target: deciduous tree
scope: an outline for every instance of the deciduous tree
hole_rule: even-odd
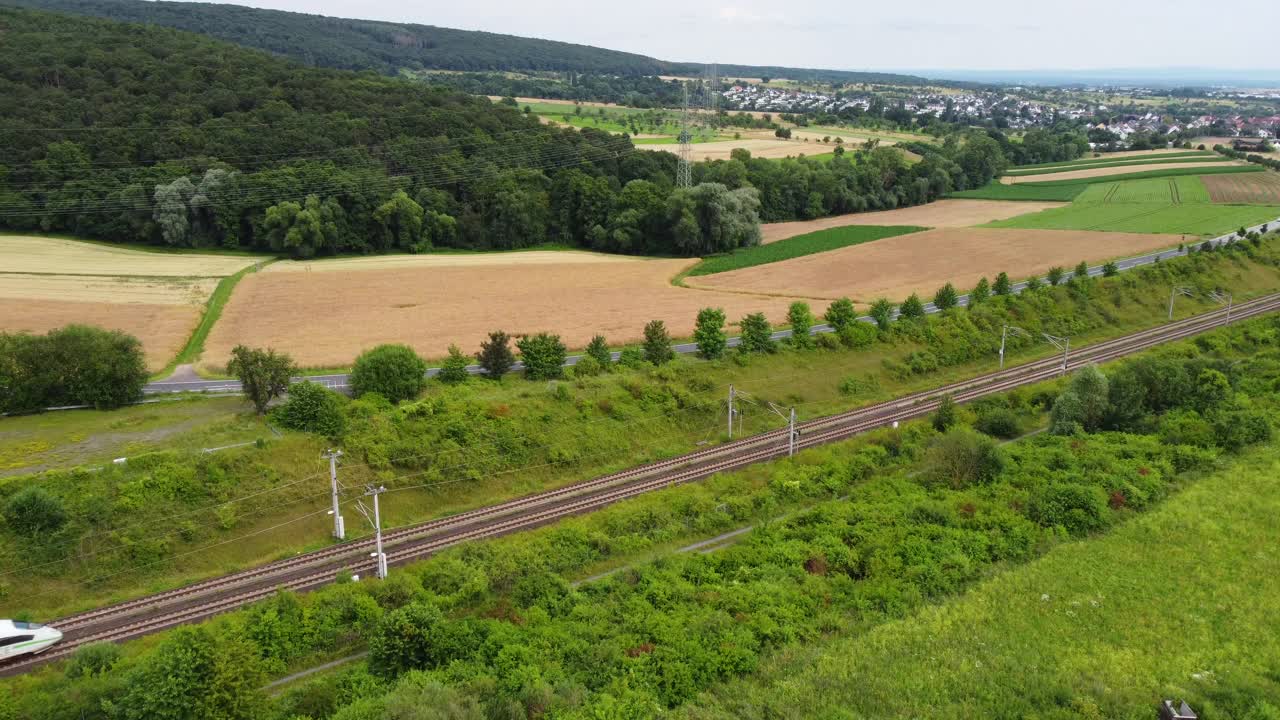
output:
[[[402,344],[383,344],[364,352],[355,361],[350,378],[351,391],[358,397],[370,392],[378,393],[393,403],[415,398],[425,388],[427,364],[412,348]]]
[[[241,344],[232,349],[232,358],[227,367],[229,373],[236,376],[241,382],[242,390],[260,415],[265,413],[269,403],[288,389],[291,376],[296,373],[297,369],[289,355],[277,352],[273,349],[252,349]]]

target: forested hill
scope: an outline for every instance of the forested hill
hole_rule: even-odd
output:
[[[0,6],[0,98],[0,229],[62,232],[111,240],[198,247],[242,248],[301,256],[338,253],[421,252],[439,246],[509,250],[553,242],[613,252],[694,256],[722,252],[759,241],[758,219],[783,220],[928,202],[948,191],[983,186],[1008,163],[1007,138],[977,134],[926,154],[924,161],[908,166],[896,149],[854,150],[830,160],[761,160],[736,150],[733,160],[696,164],[693,189],[673,189],[676,156],[668,152],[636,150],[627,136],[543,125],[530,114],[460,92],[406,79],[317,68],[187,31]]]
[[[665,75],[702,74],[702,64],[664,61],[640,55],[569,43],[423,25],[345,19],[224,4],[138,0],[3,0],[4,4],[106,18],[120,21],[161,25],[204,34],[293,58],[307,65],[354,70],[370,69],[393,75],[402,69],[487,70],[542,70],[627,75]],[[923,78],[895,74],[752,66],[721,65],[721,73],[726,76],[753,77],[765,76],[809,80],[919,84]]]

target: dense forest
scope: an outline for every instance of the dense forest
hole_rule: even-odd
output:
[[[551,241],[621,252],[703,255],[755,243],[757,216],[777,220],[927,202],[948,191],[984,185],[1010,162],[999,143],[979,133],[964,142],[948,142],[924,162],[909,166],[891,150],[838,151],[833,161],[755,161],[746,156],[694,168],[701,188],[672,189],[676,158],[668,152],[637,152],[627,136],[549,127],[519,111],[451,90],[399,79],[312,68],[182,31],[3,8],[0,27],[13,51],[0,56],[0,92],[8,101],[0,109],[0,227],[188,247],[248,248],[298,256],[342,252],[424,251],[436,246],[510,249]]]
[[[413,24],[337,18],[224,4],[130,0],[6,0],[6,4],[106,18],[120,21],[160,25],[200,33],[293,58],[308,65],[394,74],[402,69],[495,70],[553,70],[623,75],[701,75],[706,67],[702,63],[670,62],[635,54],[563,42]],[[924,84],[924,78],[900,74],[760,66],[721,65],[721,74],[749,77],[771,76],[810,81]]]

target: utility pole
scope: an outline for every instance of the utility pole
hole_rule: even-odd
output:
[[[728,408],[728,437],[731,441],[733,437],[733,431],[734,419],[736,411],[735,406],[735,394],[734,385],[729,385]]]
[[[796,428],[796,412],[793,406],[790,411],[789,432],[789,456],[794,456],[795,449],[795,445],[798,435]]]
[[[1064,376],[1068,367],[1069,345],[1069,338],[1054,336],[1046,333],[1042,333],[1045,339],[1057,348],[1063,350],[1063,358],[1061,366],[1061,372]]]
[[[362,502],[357,501],[357,507],[375,529],[375,552],[370,555],[376,559],[377,566],[376,574],[379,579],[386,579],[388,572],[386,555],[383,551],[382,534],[380,519],[380,509],[378,496],[386,490],[385,486],[372,487],[374,486],[366,486],[366,496],[373,496],[373,508],[372,517]]]
[[[1230,323],[1231,312],[1233,305],[1233,295],[1230,293],[1225,293],[1221,291],[1215,291],[1210,293],[1210,297],[1219,304],[1226,305],[1226,322]]]
[[[1174,287],[1171,292],[1168,313],[1168,320],[1172,321],[1173,317],[1174,301],[1177,295],[1181,295],[1191,297],[1193,293],[1190,288],[1182,287]]]
[[[330,512],[334,520],[333,537],[339,540],[345,539],[345,531],[344,520],[340,512],[337,476],[337,460],[343,453],[339,450],[330,449],[323,456],[328,458],[331,483],[332,508]]]
[[[768,404],[770,409],[788,422],[788,456],[794,456],[795,448],[795,442],[797,437],[796,426],[796,413],[794,407],[790,408],[789,413],[785,413],[777,406],[770,402]]]
[[[1027,337],[1027,332],[1018,327],[1005,324],[1003,327],[1000,347],[999,352],[999,367],[1002,371],[1004,364],[1007,337],[1011,332],[1016,336]]]

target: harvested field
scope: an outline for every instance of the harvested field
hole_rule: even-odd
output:
[[[40,298],[30,300],[0,296],[0,332],[25,332],[42,333],[70,324],[88,324],[125,332],[135,336],[142,342],[148,367],[154,369],[163,367],[183,346],[200,316],[201,307],[184,304],[108,303],[97,301],[77,301]]]
[[[263,259],[259,257],[152,252],[54,238],[4,235],[0,237],[0,268],[4,272],[107,276],[112,275],[194,277],[225,277]]]
[[[215,278],[142,278],[121,276],[51,275],[0,273],[0,299],[29,300],[61,300],[113,304],[187,305],[198,308],[205,303],[218,282]]]
[[[865,303],[883,296],[900,301],[913,292],[929,294],[948,281],[967,289],[984,276],[991,278],[1001,270],[1018,279],[1046,271],[1053,266],[1071,267],[1082,260],[1095,262],[1177,245],[1181,237],[1169,235],[1040,230],[1004,230],[965,228],[946,228],[901,236],[758,267],[685,279],[689,286],[715,290],[752,293],[785,293],[811,298],[831,299],[846,296]]]
[[[526,251],[514,253],[450,253],[415,255],[392,255],[370,256],[356,258],[277,262],[264,269],[264,273],[287,272],[322,272],[385,269],[510,266],[596,264],[616,262],[627,263],[636,262],[636,257],[577,251]]]
[[[1185,163],[1150,164],[1138,166],[1114,165],[1062,172],[1049,172],[1033,175],[1005,176],[1001,178],[1001,183],[1014,184],[1048,181],[1065,181],[1134,173],[1136,170],[1151,171],[1175,168],[1183,172],[1194,169],[1238,166],[1242,164],[1229,160]]]
[[[258,257],[154,252],[45,237],[0,236],[0,331],[24,331],[42,333],[71,323],[90,324],[123,331],[140,338],[149,368],[161,368],[184,346],[220,279],[262,260]]]
[[[892,226],[913,225],[929,227],[968,227],[1062,206],[1061,202],[1045,202],[945,199],[928,204],[891,210],[859,213],[828,217],[809,221],[797,221],[762,224],[762,242],[766,244],[814,231],[851,225],[869,225]]]
[[[692,144],[692,161],[711,160],[729,160],[733,149],[742,148],[750,151],[753,157],[774,159],[802,155],[817,155],[831,153],[834,149],[829,145],[802,142],[793,140],[758,138],[745,138],[741,139]],[[676,145],[637,145],[641,149],[662,150],[675,153]]]
[[[1280,174],[1273,172],[1262,172],[1240,175],[1207,175],[1200,178],[1207,190],[1212,203],[1238,203],[1280,205]]]
[[[232,346],[245,342],[289,352],[303,367],[347,366],[362,350],[385,342],[405,342],[427,357],[442,357],[452,342],[473,353],[490,330],[501,329],[513,334],[547,331],[558,332],[570,347],[582,347],[598,332],[614,343],[640,339],[645,322],[662,318],[674,336],[690,336],[698,309],[718,305],[734,320],[749,312],[766,312],[772,320],[782,321],[791,298],[700,291],[672,286],[669,280],[697,260],[655,260],[573,253],[506,253],[483,256],[487,263],[427,265],[341,270],[335,262],[328,272],[265,271],[248,275],[242,280],[207,341],[204,362],[214,368],[225,364]],[[579,258],[557,263],[543,262],[547,254],[563,259],[577,255],[596,259],[590,263]],[[371,267],[360,259],[342,262],[353,268]],[[458,255],[431,258],[469,260],[480,256]]]

